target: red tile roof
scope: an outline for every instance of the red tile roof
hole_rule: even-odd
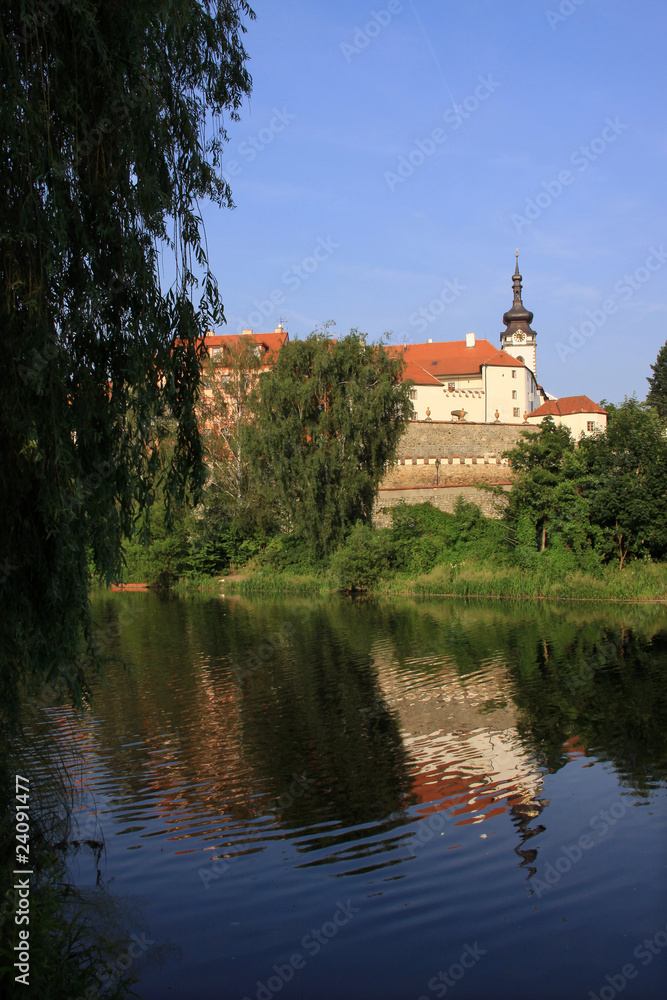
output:
[[[442,388],[442,382],[429,372],[413,361],[407,360],[402,380],[404,382],[410,380],[419,385],[435,385]]]
[[[287,331],[279,332],[242,334],[234,335],[219,335],[207,334],[204,339],[205,344],[207,348],[235,347],[238,341],[247,339],[254,342],[265,346],[267,352],[277,352],[284,344],[289,339],[289,335]]]
[[[556,400],[549,400],[527,415],[529,419],[535,417],[541,418],[547,415],[558,416],[563,416],[584,413],[588,414],[592,413],[607,414],[604,409],[585,395],[579,395],[570,397],[562,397]]]
[[[444,376],[474,374],[478,373],[482,365],[502,366],[517,368],[525,367],[524,363],[494,346],[487,339],[477,339],[474,347],[466,347],[466,340],[405,345],[405,349],[395,348],[396,353],[402,353],[406,362],[413,362],[435,375]]]

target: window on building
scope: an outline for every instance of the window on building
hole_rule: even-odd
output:
[[[523,356],[519,355],[518,357],[517,355],[517,360],[518,360],[525,364],[525,360]]]
[[[409,392],[409,397],[412,401],[413,400],[417,399],[417,390],[415,389],[410,389]]]
[[[229,383],[231,377],[227,374],[222,374],[221,379],[222,383]]]
[[[455,382],[448,382],[448,391],[450,392],[454,392],[456,388],[456,386]]]
[[[518,407],[514,407],[513,409],[513,413],[514,417],[519,417],[520,415],[520,408]]]
[[[512,378],[516,378],[516,370],[512,370],[511,372],[511,376]]]
[[[517,399],[518,397],[517,390],[512,390],[512,399]]]
[[[587,431],[591,432],[595,430],[595,422],[593,421],[587,421]]]

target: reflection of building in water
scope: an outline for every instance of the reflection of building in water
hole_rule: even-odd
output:
[[[542,810],[539,799],[543,784],[541,772],[519,739],[516,708],[512,699],[510,681],[501,659],[488,659],[477,672],[460,677],[451,662],[444,662],[441,657],[420,661],[427,669],[397,670],[395,662],[387,660],[384,651],[375,659],[379,672],[378,680],[388,710],[398,716],[405,746],[411,756],[414,777],[413,790],[422,806],[419,811],[424,815],[447,809],[457,824],[476,823],[508,811],[524,834],[527,830],[527,822]],[[432,669],[437,662],[439,668],[436,675]]]

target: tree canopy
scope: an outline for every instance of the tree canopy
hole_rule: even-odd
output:
[[[582,438],[576,446],[566,428],[556,426],[549,417],[544,420],[538,432],[525,434],[526,440],[507,453],[518,475],[506,508],[505,519],[524,555],[538,548],[559,547],[570,552],[580,565],[591,566],[591,560],[608,561],[618,558],[621,569],[627,558],[664,559],[667,554],[667,445],[658,414],[633,398],[618,406],[607,404],[608,424],[606,433]]]
[[[202,333],[224,317],[215,279],[208,266],[199,205],[207,197],[220,206],[231,206],[231,193],[220,172],[226,117],[234,119],[251,84],[242,39],[244,19],[255,16],[244,0],[108,0],[20,0],[0,12],[0,63],[3,84],[0,213],[2,220],[1,283],[4,355],[0,378],[0,411],[2,415],[0,574],[2,603],[0,695],[15,698],[18,683],[36,679],[62,683],[78,698],[85,678],[75,662],[82,630],[90,637],[87,597],[91,564],[107,581],[119,573],[121,539],[130,533],[138,510],[150,504],[161,461],[162,419],[171,417],[174,448],[165,473],[166,496],[178,499],[188,484],[195,492],[204,477],[196,415]],[[173,280],[168,288],[158,270],[166,256],[173,260]]]
[[[388,353],[383,344],[368,344],[364,335],[355,330],[340,340],[331,339],[326,330],[284,345],[272,370],[260,377],[254,404],[255,419],[247,431],[248,453],[259,476],[273,487],[287,528],[308,543],[315,556],[329,553],[356,522],[369,523],[376,493],[387,463],[393,460],[399,440],[412,413],[408,384],[400,382],[404,364],[401,357]]]
[[[667,420],[667,343],[664,344],[657,356],[656,363],[651,366],[653,375],[647,379],[650,388],[646,401],[649,405],[655,408],[661,419]]]

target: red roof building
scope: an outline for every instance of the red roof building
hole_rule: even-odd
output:
[[[582,434],[587,435],[606,431],[607,423],[607,411],[584,394],[548,400],[527,416],[530,422],[541,423],[546,416],[551,416],[557,425],[564,425],[568,427],[575,438],[579,438]]]
[[[401,355],[406,363],[403,380],[412,382],[411,395],[414,410],[413,419],[443,422],[461,421],[486,423],[490,422],[523,423],[526,417],[545,398],[532,372],[522,360],[495,346],[485,339],[477,339],[474,333],[467,333],[465,340],[412,344],[390,348],[393,353]]]

